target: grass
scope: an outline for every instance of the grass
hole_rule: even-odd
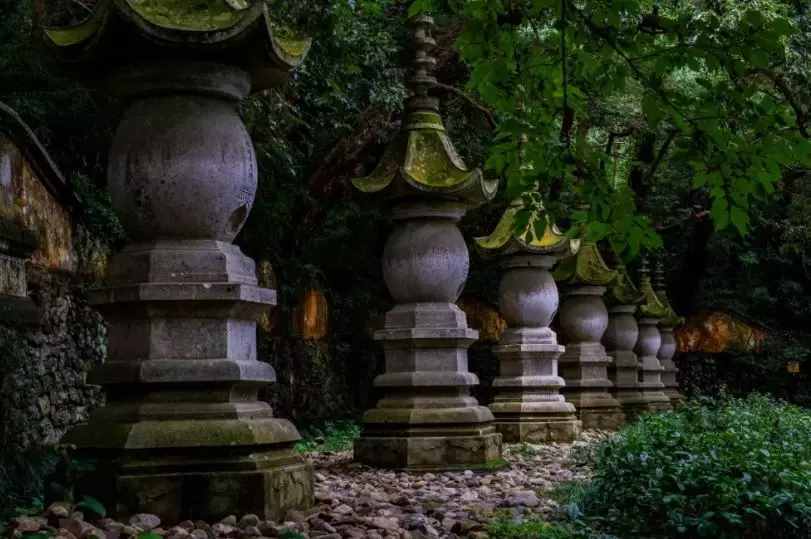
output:
[[[301,429],[302,439],[296,445],[296,450],[301,453],[320,452],[338,452],[351,450],[354,442],[360,435],[361,429],[360,425],[354,420],[336,420],[334,421],[326,421],[320,424],[307,426]]]

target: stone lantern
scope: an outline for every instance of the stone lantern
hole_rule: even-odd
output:
[[[625,266],[620,262],[616,267],[617,279],[609,289],[606,297],[608,305],[609,323],[602,340],[607,352],[614,359],[608,370],[609,378],[614,386],[613,394],[622,406],[628,421],[647,411],[647,405],[640,388],[639,373],[640,363],[634,350],[639,336],[639,327],[634,315],[639,305],[645,299],[630,277]]]
[[[108,325],[108,361],[91,375],[91,382],[105,387],[108,404],[64,439],[98,461],[95,470],[77,484],[85,492],[101,498],[114,513],[153,512],[169,522],[187,518],[213,519],[237,512],[280,519],[288,509],[308,507],[312,502],[312,471],[293,447],[300,436],[291,422],[274,417],[271,407],[258,399],[259,388],[276,380],[273,367],[257,360],[256,322],[276,301],[276,291],[258,286],[255,264],[232,243],[251,210],[257,187],[257,165],[252,142],[238,112],[238,103],[250,93],[281,83],[306,54],[310,42],[294,38],[273,23],[265,2],[144,2],[133,0],[99,0],[93,16],[79,26],[46,29],[47,37],[61,60],[71,64],[84,80],[101,85],[123,101],[124,109],[109,156],[108,180],[113,204],[132,241],[111,261],[108,287],[91,293],[91,301],[100,309]]]
[[[563,391],[566,399],[574,404],[585,428],[616,429],[626,421],[620,402],[611,394],[613,385],[608,376],[608,368],[612,361],[601,342],[609,323],[608,312],[603,297],[608,287],[615,281],[617,274],[606,265],[595,243],[585,241],[576,255],[561,262],[554,273],[554,277],[562,289],[563,300],[559,317],[559,328],[566,350],[558,361],[566,385]]]
[[[677,378],[678,369],[673,360],[677,347],[674,335],[674,328],[684,323],[684,318],[679,316],[672,307],[668,297],[663,262],[659,259],[656,265],[653,284],[657,296],[667,309],[668,313],[659,323],[659,328],[661,339],[661,344],[657,356],[663,366],[662,381],[665,387],[664,392],[670,400],[674,408],[683,405],[686,399],[679,389],[679,384]]]
[[[557,359],[564,350],[550,326],[559,306],[558,290],[550,271],[560,258],[571,256],[579,248],[579,242],[570,240],[548,221],[543,236],[538,239],[528,227],[522,231],[516,229],[515,218],[523,205],[519,200],[508,208],[492,234],[488,237],[476,238],[477,248],[486,256],[499,256],[503,270],[499,290],[499,310],[508,325],[494,351],[500,362],[500,373],[493,383],[495,398],[490,407],[496,419],[496,425],[505,442],[569,442],[578,438],[582,423],[577,419],[574,406],[565,401],[559,390],[566,384],[559,375]]]
[[[501,438],[493,424],[493,414],[470,395],[470,387],[478,384],[478,378],[468,370],[467,348],[478,339],[478,332],[469,328],[464,312],[455,305],[468,276],[469,252],[457,224],[466,211],[491,199],[497,191],[497,183],[484,180],[480,171],[468,169],[454,150],[438,111],[438,99],[432,95],[437,81],[431,74],[436,60],[429,54],[435,45],[431,33],[433,19],[423,16],[415,20],[416,65],[401,131],[387,147],[380,163],[370,176],[354,180],[355,188],[387,201],[394,224],[383,253],[383,276],[396,305],[386,315],[383,329],[375,332],[375,339],[382,342],[385,354],[385,373],[377,377],[374,383],[385,395],[363,418],[363,433],[355,445],[355,459],[371,465],[411,469],[473,468],[500,461]]]
[[[640,385],[647,410],[653,412],[671,409],[670,400],[664,392],[664,385],[662,381],[663,367],[657,356],[662,343],[658,325],[668,314],[666,306],[661,302],[654,290],[651,282],[647,260],[643,258],[640,273],[640,289],[644,297],[644,301],[639,307],[637,315],[639,330],[639,336],[635,350],[640,362]]]

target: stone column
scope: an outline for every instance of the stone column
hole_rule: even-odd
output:
[[[674,328],[682,324],[685,320],[678,315],[672,307],[668,297],[663,265],[661,257],[657,262],[654,278],[654,289],[663,304],[667,307],[668,315],[660,321],[659,328],[661,339],[661,345],[657,355],[663,367],[662,380],[665,387],[664,392],[671,401],[671,405],[675,408],[683,405],[686,400],[685,396],[680,392],[677,376],[679,370],[673,359],[678,348],[674,336]]]
[[[538,240],[530,230],[515,231],[515,216],[522,206],[520,201],[507,210],[491,236],[476,239],[477,247],[486,255],[500,255],[503,272],[499,288],[500,312],[509,326],[493,351],[500,361],[500,373],[493,383],[495,393],[494,402],[489,406],[496,419],[496,426],[506,442],[570,442],[577,438],[582,426],[576,416],[574,406],[565,400],[559,390],[566,384],[558,374],[558,358],[564,350],[550,326],[559,306],[558,290],[550,271],[560,257],[570,256],[577,245],[560,233],[554,225],[548,224],[544,237]]]
[[[574,404],[585,428],[616,429],[626,421],[620,403],[610,394],[614,384],[608,379],[608,368],[612,361],[601,342],[608,325],[608,312],[602,296],[617,275],[606,266],[594,243],[585,243],[575,257],[563,262],[555,273],[556,280],[562,284],[563,300],[559,317],[560,331],[566,350],[558,361],[566,384],[563,390],[566,399]]]
[[[641,270],[640,288],[645,298],[644,302],[640,307],[638,313],[639,336],[635,350],[640,360],[640,385],[647,410],[653,412],[671,409],[670,400],[665,394],[662,379],[663,368],[657,356],[662,342],[658,327],[659,323],[666,314],[666,309],[654,292],[650,279],[647,261],[643,259]]]
[[[375,379],[375,386],[383,390],[384,397],[364,415],[362,435],[355,445],[355,459],[369,465],[417,470],[489,467],[500,461],[501,437],[493,426],[493,414],[470,395],[470,387],[478,384],[478,378],[468,370],[467,348],[478,338],[478,333],[468,327],[465,314],[455,305],[467,278],[470,263],[467,247],[457,224],[466,210],[493,197],[498,184],[484,181],[479,170],[469,171],[454,151],[438,112],[438,100],[430,94],[435,87],[431,73],[435,60],[429,55],[435,44],[431,35],[432,19],[422,16],[415,22],[416,65],[402,130],[390,144],[372,175],[353,181],[357,189],[383,197],[390,204],[394,226],[383,253],[383,275],[396,306],[385,316],[384,328],[375,334],[375,339],[382,342],[385,354],[385,373]]]
[[[113,205],[132,240],[110,263],[109,287],[91,293],[91,301],[100,309],[108,325],[108,360],[90,379],[106,388],[108,404],[64,439],[80,448],[83,455],[97,458],[97,468],[77,483],[81,491],[100,497],[113,513],[154,512],[168,522],[191,518],[214,519],[232,513],[254,513],[278,520],[290,508],[305,508],[312,504],[312,472],[293,447],[300,435],[289,421],[274,417],[269,404],[258,400],[258,388],[275,381],[273,367],[256,359],[256,323],[264,311],[276,303],[276,292],[258,286],[254,262],[231,243],[250,213],[257,186],[257,167],[252,143],[236,107],[259,80],[243,51],[280,44],[269,35],[263,3],[231,15],[235,26],[215,31],[183,26],[200,22],[168,7],[156,21],[132,3],[101,3],[102,22],[74,36],[91,35],[82,52],[87,55],[99,41],[106,44],[95,59],[106,62],[105,85],[126,104],[109,157],[109,182]],[[273,71],[280,75],[291,66],[275,55]],[[68,38],[48,34],[59,47]]]
[[[618,278],[608,292],[609,312],[609,323],[602,340],[607,352],[613,359],[608,371],[609,378],[614,385],[613,394],[622,406],[628,420],[631,420],[647,409],[639,384],[639,361],[634,350],[639,337],[639,328],[634,314],[643,297],[630,278],[623,264],[618,264],[616,268]]]

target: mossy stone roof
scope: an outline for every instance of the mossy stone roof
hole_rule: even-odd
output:
[[[554,278],[559,283],[573,285],[608,286],[617,279],[617,273],[609,268],[599,251],[595,242],[583,242],[576,255],[562,261],[554,272]]]
[[[522,208],[522,202],[518,200],[509,206],[491,234],[487,236],[474,238],[475,245],[480,252],[487,256],[505,255],[521,253],[554,255],[562,258],[577,253],[581,241],[571,239],[560,231],[547,215],[540,217],[547,220],[543,235],[539,238],[534,232],[532,224],[528,222],[524,229],[519,229],[516,224],[516,218]]]

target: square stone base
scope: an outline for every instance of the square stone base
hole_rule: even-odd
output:
[[[113,515],[126,516],[138,513],[149,513],[158,515],[164,523],[170,525],[187,519],[196,520],[216,521],[236,512],[243,514],[253,513],[268,519],[281,520],[289,509],[303,510],[313,506],[313,477],[311,465],[294,453],[285,451],[282,455],[267,454],[254,460],[260,469],[253,469],[224,459],[220,470],[215,462],[208,461],[207,469],[185,470],[178,455],[141,461],[127,457],[126,465],[107,459],[99,459],[96,469],[81,477],[76,485],[81,494],[101,498]]]
[[[502,436],[493,427],[489,427],[481,434],[469,436],[377,436],[364,434],[354,444],[354,457],[356,461],[372,466],[417,471],[425,471],[467,469],[491,469],[503,466],[504,462],[501,457]]]
[[[626,422],[625,414],[621,408],[578,408],[577,412],[582,424],[583,429],[611,430],[611,431],[620,429]]]
[[[543,419],[537,418],[522,420],[508,420],[496,416],[496,428],[500,432],[505,443],[523,443],[573,442],[578,439],[582,428],[582,423],[574,416],[569,418]]]

